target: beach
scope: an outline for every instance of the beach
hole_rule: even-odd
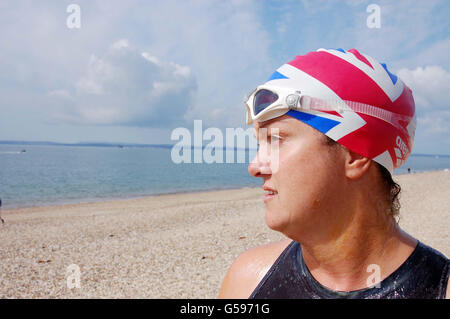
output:
[[[283,239],[284,236],[271,230],[265,225],[264,216],[263,190],[259,188],[241,188],[228,190],[175,194],[109,201],[3,210],[4,226],[0,225],[0,298],[216,298],[222,281],[231,263],[239,254],[252,247]],[[402,186],[400,218],[400,224],[403,229],[424,243],[450,257],[450,171],[436,171],[416,174],[395,175],[394,179]],[[79,268],[79,287],[69,288],[67,279],[74,275],[69,270]]]

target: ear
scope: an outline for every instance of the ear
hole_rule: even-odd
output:
[[[345,174],[348,178],[353,179],[358,179],[366,173],[369,169],[371,165],[372,161],[368,158],[347,149],[345,160]]]

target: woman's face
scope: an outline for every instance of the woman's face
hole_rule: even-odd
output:
[[[260,143],[260,148],[257,155],[248,168],[250,174],[255,177],[261,177],[264,182],[263,189],[274,191],[274,195],[268,195],[267,191],[264,200],[266,207],[266,223],[270,228],[281,232],[290,237],[302,236],[315,230],[321,229],[331,231],[329,224],[337,217],[333,215],[333,210],[339,202],[340,190],[345,179],[343,171],[344,157],[341,148],[327,145],[326,140],[322,134],[306,124],[286,115],[263,123],[255,123],[255,133]],[[273,150],[278,142],[278,151]],[[271,150],[269,156],[267,150]],[[263,135],[266,130],[267,136]]]

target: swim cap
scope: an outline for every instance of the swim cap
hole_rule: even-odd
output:
[[[401,79],[390,72],[385,64],[381,64],[372,57],[360,53],[355,49],[345,51],[341,49],[320,49],[295,58],[278,68],[263,86],[267,92],[271,87],[275,91],[289,89],[318,99],[339,101],[344,104],[351,112],[345,112],[292,109],[281,112],[297,119],[313,127],[338,143],[359,154],[371,159],[385,167],[391,173],[405,162],[412,150],[416,124],[415,113],[415,105],[411,89],[405,85]],[[395,123],[382,117],[384,113],[396,119]]]

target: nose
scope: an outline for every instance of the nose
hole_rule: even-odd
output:
[[[266,175],[270,175],[272,174],[269,161],[267,158],[260,156],[260,152],[258,152],[252,162],[249,164],[248,169],[249,174],[254,177],[263,177]]]

